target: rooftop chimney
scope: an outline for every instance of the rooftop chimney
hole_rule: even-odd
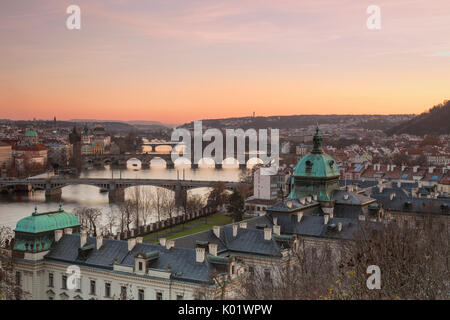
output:
[[[359,221],[365,221],[365,215],[359,215],[358,218]]]
[[[303,205],[305,205],[305,198],[300,198],[300,203]]]
[[[402,181],[398,181],[397,183],[397,187],[400,188],[401,188],[402,183],[400,182]]]
[[[274,225],[273,228],[273,233],[277,235],[280,235],[281,233],[281,226],[277,225]]]
[[[396,194],[395,193],[391,193],[390,198],[391,201],[395,198]]]
[[[431,175],[434,171],[435,167],[429,167],[428,171]]]
[[[277,217],[273,217],[273,224],[276,225],[277,225]]]
[[[134,250],[132,249],[135,247],[136,243],[136,238],[131,238],[129,239],[128,240],[128,251]]]
[[[416,173],[417,173],[419,166],[414,166],[413,168],[413,172]]]
[[[243,229],[246,229],[247,227],[247,222],[240,222],[239,227]]]
[[[324,224],[327,225],[329,220],[329,216],[330,215],[326,214],[324,216]]]
[[[272,229],[270,228],[264,228],[264,240],[271,240],[272,238]]]
[[[64,233],[67,234],[72,234],[72,228],[66,228],[65,230],[64,228]]]
[[[220,226],[214,226],[213,229],[213,231],[216,237],[219,238],[220,238],[220,234],[221,228]]]
[[[98,251],[101,247],[103,243],[103,237],[102,235],[99,235],[97,236],[96,247]]]
[[[161,246],[165,246],[166,244],[166,238],[161,238],[160,237],[159,242]]]
[[[394,170],[396,166],[397,165],[391,165],[391,171],[395,171]]]
[[[137,237],[136,240],[137,243],[143,243],[143,237]]]
[[[304,213],[300,212],[298,213],[297,214],[297,222],[300,222],[303,216],[303,214]]]
[[[306,200],[309,204],[312,200],[311,201],[311,196],[308,196],[306,199]]]
[[[406,168],[406,165],[402,165],[401,168],[402,173]]]
[[[341,232],[342,230],[342,224],[340,221],[337,226],[338,228],[338,232]]]
[[[344,198],[343,196],[344,200],[348,200],[349,199],[349,195],[347,194],[348,193],[344,194]]]
[[[232,225],[233,233],[233,237],[237,237],[238,228],[238,224],[234,224]]]
[[[196,247],[196,262],[203,263],[205,260],[205,248],[201,247]]]
[[[217,253],[218,245],[214,243],[209,243],[208,245],[209,249],[209,253],[214,256],[217,256]]]
[[[82,231],[80,237],[80,247],[82,247],[86,244],[87,238],[87,233],[86,231]]]
[[[55,230],[55,241],[57,242],[62,238],[63,234],[63,230]]]
[[[317,201],[317,194],[313,195],[313,200],[316,201]]]
[[[175,243],[175,241],[173,240],[168,240],[166,243],[166,249],[168,249],[168,250],[174,247]]]

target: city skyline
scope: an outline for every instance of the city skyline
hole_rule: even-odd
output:
[[[81,7],[82,30],[67,30],[65,23],[68,16],[65,9],[72,3],[46,0],[0,4],[1,67],[3,71],[0,76],[0,96],[1,118],[18,119],[86,119],[149,120],[167,123],[184,123],[200,119],[250,116],[255,110],[257,116],[308,114],[419,114],[448,98],[450,41],[441,36],[449,32],[450,6],[444,1],[405,0],[394,3],[383,0],[377,2],[381,9],[381,30],[369,30],[366,25],[368,1],[345,1],[338,4],[325,0],[305,4],[297,1],[217,1],[213,3],[193,0],[180,3],[157,1],[75,2]]]

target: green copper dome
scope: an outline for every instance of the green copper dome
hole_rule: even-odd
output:
[[[38,137],[38,135],[36,131],[34,130],[27,130],[25,133],[25,137]]]
[[[322,137],[319,133],[319,127],[316,128],[316,133],[313,138],[314,146],[310,154],[307,155],[300,160],[296,166],[290,183],[291,191],[288,197],[290,199],[296,199],[310,196],[315,198],[319,201],[327,202],[332,200],[333,191],[339,189],[339,181],[340,173],[336,163],[332,157],[324,153],[322,149]]]
[[[324,153],[322,149],[322,137],[319,133],[319,128],[316,128],[316,133],[313,138],[314,146],[312,152],[301,159],[297,164],[294,171],[294,177],[303,177],[324,178],[335,177],[340,175],[339,170],[336,163],[332,157]]]
[[[74,214],[63,211],[61,207],[59,211],[50,212],[42,213],[38,213],[37,210],[30,216],[24,218],[19,221],[16,226],[15,232],[20,232],[36,234],[60,229],[77,227],[80,226],[79,220]]]

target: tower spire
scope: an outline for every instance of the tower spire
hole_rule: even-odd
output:
[[[313,149],[311,153],[316,154],[321,154],[323,153],[322,146],[322,137],[320,133],[318,132],[320,131],[319,128],[318,123],[316,127],[316,132],[314,136],[313,137],[313,145],[314,143]]]

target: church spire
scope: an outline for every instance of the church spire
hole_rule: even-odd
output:
[[[311,153],[316,154],[321,154],[323,153],[322,146],[322,136],[319,132],[319,127],[317,124],[316,128],[316,132],[314,136],[313,137],[313,145],[314,143],[313,149]]]

